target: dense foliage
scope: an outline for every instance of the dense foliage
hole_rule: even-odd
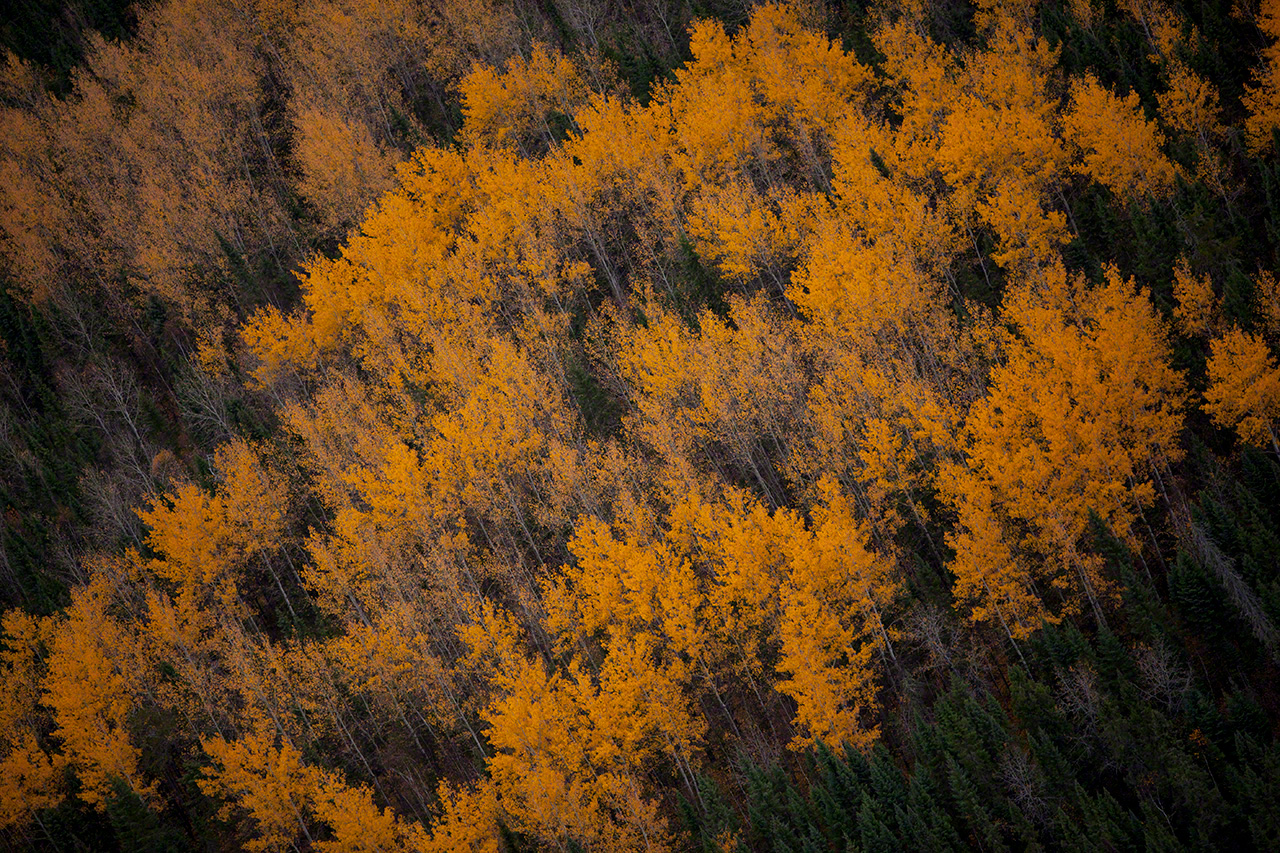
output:
[[[889,0],[842,6],[649,3],[157,0],[134,9],[83,2],[58,15],[33,2],[2,33],[10,50],[0,80],[0,525],[0,835],[13,849],[389,851],[612,850],[1275,849],[1280,846],[1280,152],[1280,2]]]

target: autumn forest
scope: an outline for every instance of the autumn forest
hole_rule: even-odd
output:
[[[505,851],[1148,851],[1280,849],[1280,0],[807,0],[781,5],[719,0],[24,0],[0,26],[0,849],[19,851]]]

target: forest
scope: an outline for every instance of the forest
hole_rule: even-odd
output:
[[[1280,848],[1280,0],[312,0],[21,0],[0,30],[0,849],[19,851],[529,852],[648,851],[1176,851]]]

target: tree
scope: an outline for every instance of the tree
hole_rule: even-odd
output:
[[[48,672],[43,681],[42,703],[52,711],[55,728],[53,734],[61,743],[61,751],[81,782],[80,799],[100,809],[113,794],[113,780],[120,779],[133,791],[147,799],[154,796],[154,788],[146,782],[139,767],[139,752],[131,733],[130,716],[145,668],[139,659],[142,646],[131,627],[116,620],[109,611],[114,599],[111,580],[103,573],[97,573],[85,587],[74,590],[70,606],[56,623],[50,626]]]
[[[949,100],[951,109],[940,129],[935,166],[952,188],[951,203],[960,222],[969,229],[974,214],[996,231],[1001,243],[994,258],[1012,272],[1050,262],[1055,249],[1067,240],[1064,215],[1046,208],[1044,201],[1066,159],[1060,142],[1052,130],[1053,104],[1049,96],[1049,74],[1058,57],[1058,52],[1005,10],[989,19],[991,50],[975,53],[966,64],[965,75]]]
[[[1187,261],[1184,257],[1179,259],[1174,269],[1173,293],[1175,298],[1174,317],[1181,332],[1189,336],[1198,336],[1206,334],[1212,327],[1218,312],[1218,300],[1215,295],[1210,279],[1207,275],[1195,276],[1191,271]]]
[[[57,805],[65,795],[62,776],[67,761],[61,753],[50,754],[41,744],[39,736],[43,721],[40,707],[41,650],[48,640],[47,632],[50,625],[19,610],[8,610],[3,615],[3,650],[0,654],[0,673],[6,686],[0,697],[0,786],[0,829],[7,830],[24,825],[36,811]]]
[[[505,676],[503,692],[486,714],[490,739],[495,751],[488,768],[503,805],[521,828],[551,842],[572,842],[597,848],[618,849],[664,848],[665,829],[653,803],[643,799],[638,779],[626,771],[626,759],[612,759],[604,749],[611,739],[594,726],[587,710],[595,692],[588,677],[574,667],[566,677],[548,673],[541,661],[525,662]]]
[[[1262,65],[1254,70],[1254,84],[1247,87],[1242,101],[1249,113],[1245,123],[1246,137],[1251,150],[1258,153],[1268,150],[1273,145],[1273,131],[1280,126],[1280,4],[1273,0],[1261,0],[1257,24],[1271,43],[1262,51]]]
[[[1266,331],[1273,335],[1280,332],[1280,279],[1274,273],[1264,270],[1260,270],[1253,280],[1254,302],[1254,309],[1259,316]]]
[[[491,782],[485,780],[474,788],[458,788],[441,781],[438,792],[443,811],[432,825],[429,839],[421,847],[427,853],[453,853],[458,850],[473,853],[499,853],[503,850],[499,825],[499,809],[495,790]]]
[[[704,621],[706,598],[692,565],[662,542],[644,542],[633,529],[622,542],[599,520],[582,517],[568,546],[576,564],[566,570],[563,584],[547,585],[548,624],[557,631],[562,646],[599,638],[602,652],[595,685],[587,687],[580,676],[581,699],[600,740],[591,756],[596,762],[640,768],[665,755],[687,770],[689,757],[706,730],[691,701],[694,678],[714,655],[712,635]]]
[[[557,145],[561,131],[554,125],[558,122],[572,122],[572,117],[585,102],[589,91],[587,84],[569,57],[535,42],[528,59],[518,56],[508,61],[501,71],[487,67],[476,68],[460,82],[465,122],[465,139],[468,145],[519,151],[524,157],[532,157]]]
[[[918,186],[910,162],[910,152],[901,150],[910,144],[903,135],[851,109],[834,131],[832,144],[833,182],[840,221],[854,227],[869,245],[888,243],[895,245],[897,253],[912,256],[931,273],[942,276],[957,244],[956,225],[946,213],[930,203],[926,186]],[[823,259],[831,247],[812,251],[810,263]],[[824,222],[819,225],[819,234],[825,234]]]
[[[319,106],[295,106],[294,126],[296,134],[295,154],[304,173],[298,188],[328,225],[343,232],[362,214],[371,201],[391,188],[394,171],[398,158],[374,137],[366,125],[327,113]]]
[[[1167,74],[1167,90],[1157,96],[1160,116],[1167,126],[1179,132],[1192,135],[1201,146],[1201,157],[1213,156],[1208,144],[1221,132],[1219,98],[1217,89],[1210,81],[1196,73],[1180,62],[1169,63]]]
[[[707,647],[716,654],[705,661],[713,684],[722,674],[728,683],[742,679],[769,683],[774,677],[770,664],[776,657],[782,608],[781,591],[787,575],[790,542],[804,538],[805,524],[796,512],[782,508],[772,511],[745,492],[733,488],[716,491],[714,501],[692,491],[672,506],[667,522],[667,538],[671,545],[709,568],[715,580],[706,586],[706,610],[700,621],[717,626],[718,642]]]
[[[776,687],[797,701],[796,725],[802,730],[789,744],[795,750],[811,745],[816,741],[845,744],[866,750],[878,736],[878,728],[862,722],[876,707],[875,656],[893,654],[883,613],[897,595],[899,585],[890,562],[868,550],[866,528],[855,520],[849,498],[842,493],[833,479],[818,484],[824,502],[813,510],[812,533],[786,545],[792,566],[782,590],[782,616],[779,632],[783,651],[777,670],[790,676]]]
[[[811,210],[819,205],[817,194],[799,195],[787,189],[763,197],[748,185],[734,181],[726,187],[707,188],[691,202],[687,226],[689,234],[696,239],[702,254],[714,259],[726,277],[745,282],[766,277],[772,278],[779,290],[783,290],[779,271],[791,265],[798,254],[805,237],[803,225],[814,220]]]
[[[1280,454],[1272,424],[1280,412],[1280,370],[1264,341],[1259,337],[1233,326],[1222,336],[1211,341],[1208,368],[1209,386],[1205,393],[1205,409],[1219,426],[1234,429],[1244,441],[1260,444],[1267,440]]]
[[[1137,94],[1133,92],[1122,98],[1105,89],[1092,75],[1073,83],[1071,108],[1063,118],[1067,136],[1083,153],[1083,165],[1077,169],[1104,186],[1125,202],[1134,202],[1143,197],[1164,198],[1173,190],[1178,168],[1160,151],[1164,140],[1156,125],[1143,117]]]
[[[801,394],[796,342],[781,317],[762,300],[730,299],[727,319],[707,310],[698,314],[698,331],[690,329],[681,318],[654,302],[648,306],[649,324],[621,331],[616,357],[617,370],[629,386],[635,411],[629,418],[637,436],[659,453],[675,472],[709,468],[723,475],[727,464],[753,480],[768,501],[776,502],[780,489],[767,449],[777,448],[785,453],[790,441],[782,426],[793,416]]]
[[[1103,283],[1092,288],[1059,267],[1010,291],[1005,301],[1005,318],[1017,330],[1004,341],[1005,362],[992,370],[989,395],[971,408],[965,424],[967,460],[963,466],[946,467],[942,488],[962,518],[953,540],[957,597],[972,606],[974,621],[1005,620],[1007,632],[1025,635],[1054,609],[1041,609],[1050,589],[1065,590],[1068,611],[1085,599],[1098,611],[1110,588],[1093,561],[1077,548],[1094,512],[1122,539],[1129,537],[1136,510],[1153,500],[1153,486],[1141,478],[1150,467],[1177,457],[1184,393],[1182,376],[1172,368],[1163,325],[1144,294],[1109,267]],[[1012,614],[998,609],[1003,599],[1021,627],[1015,631]]]
[[[922,515],[916,495],[930,478],[931,459],[954,452],[954,436],[959,420],[954,401],[965,393],[951,381],[956,372],[967,369],[971,339],[957,327],[954,315],[942,309],[945,281],[930,274],[926,260],[914,257],[910,248],[886,236],[869,245],[850,235],[838,220],[820,228],[806,263],[793,276],[790,296],[808,323],[800,330],[801,350],[814,361],[817,380],[807,390],[806,434],[792,438],[788,472],[793,480],[810,488],[825,472],[839,477],[847,486],[858,482],[888,530],[897,526],[892,506],[904,494],[917,519]]]
[[[214,764],[198,783],[204,794],[227,800],[223,815],[230,818],[232,806],[243,808],[254,821],[255,837],[246,842],[247,849],[263,851],[290,847],[300,835],[312,840],[308,816],[324,779],[321,771],[302,762],[301,755],[287,740],[277,747],[273,733],[263,730],[247,732],[235,741],[227,741],[219,737],[206,741],[202,746]]]
[[[424,837],[420,827],[399,822],[390,810],[377,807],[367,786],[349,786],[336,774],[305,763],[300,752],[284,738],[276,747],[277,735],[258,725],[231,742],[219,737],[203,740],[203,747],[213,763],[197,783],[205,794],[225,800],[223,815],[230,818],[233,808],[244,809],[254,822],[255,835],[244,844],[248,850],[275,850],[293,846],[300,836],[317,850],[329,853],[361,853],[417,849]],[[326,824],[332,837],[323,838],[318,830]]]

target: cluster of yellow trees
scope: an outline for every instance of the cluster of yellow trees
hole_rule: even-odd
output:
[[[74,70],[71,95],[58,99],[45,90],[39,70],[11,55],[0,68],[0,207],[15,274],[28,289],[42,296],[60,290],[67,278],[127,280],[135,287],[160,294],[181,310],[207,320],[230,295],[207,293],[208,281],[229,272],[230,258],[273,259],[287,267],[309,239],[288,207],[303,202],[324,235],[340,236],[358,219],[367,204],[390,187],[405,145],[429,135],[417,115],[449,112],[450,91],[475,62],[498,62],[516,53],[528,30],[541,34],[545,23],[520,19],[522,6],[478,0],[425,4],[411,0],[331,0],[301,4],[284,0],[169,0],[146,9],[135,37],[124,44],[89,35],[84,66]]]
[[[582,64],[543,47],[460,79],[465,124],[456,147],[423,147],[393,173],[328,163],[328,144],[378,148],[377,115],[356,121],[324,112],[342,99],[341,69],[314,75],[315,93],[295,107],[308,178],[341,211],[387,185],[335,256],[306,264],[300,310],[262,310],[242,330],[262,387],[278,399],[284,438],[275,446],[230,442],[213,459],[216,488],[177,483],[140,510],[146,547],[98,560],[64,612],[45,619],[6,613],[0,697],[0,825],[22,824],[71,793],[100,806],[119,780],[153,804],[163,796],[144,764],[140,727],[160,717],[203,767],[198,787],[241,824],[247,850],[498,850],[501,824],[539,841],[595,849],[668,849],[673,839],[664,792],[679,788],[695,799],[707,750],[840,741],[867,748],[878,738],[878,686],[905,632],[901,601],[917,570],[898,544],[908,528],[954,573],[954,607],[979,629],[1018,640],[1070,613],[1113,609],[1118,584],[1080,543],[1094,514],[1129,544],[1178,457],[1184,413],[1197,406],[1248,441],[1274,445],[1280,378],[1271,347],[1280,328],[1280,288],[1268,273],[1256,281],[1265,330],[1241,331],[1222,318],[1211,283],[1184,262],[1176,272],[1173,329],[1141,284],[1108,267],[1099,282],[1068,271],[1059,255],[1074,229],[1061,187],[1087,179],[1136,206],[1172,193],[1180,169],[1162,152],[1170,137],[1195,139],[1202,173],[1222,181],[1215,89],[1175,58],[1184,23],[1162,2],[1134,2],[1165,83],[1158,116],[1092,78],[1066,79],[1032,24],[1035,3],[982,0],[977,20],[986,48],[956,55],[928,39],[918,3],[888,3],[873,39],[885,62],[876,73],[814,29],[811,12],[766,4],[733,36],[713,22],[693,26],[690,60],[644,104],[618,95]],[[959,291],[953,265],[982,233],[994,238],[1001,304],[985,305]],[[1248,97],[1250,144],[1267,147],[1280,113],[1280,48],[1272,47]],[[691,314],[679,262],[691,249],[730,285],[724,305]],[[155,188],[167,204],[209,192],[253,191],[193,163],[169,163],[145,179],[195,182],[187,193]],[[1209,389],[1201,400],[1171,363],[1172,334],[1210,340]],[[580,404],[585,373],[622,408],[618,430],[589,429]],[[287,633],[263,606],[263,587],[291,614],[318,609],[323,630]],[[270,17],[262,26],[314,27],[317,50],[350,19]],[[164,63],[159,45],[140,59],[108,51],[121,75]],[[142,247],[133,262],[158,269],[184,260]],[[136,221],[165,228],[164,208],[138,208]],[[301,508],[317,508],[327,522],[300,533]],[[192,80],[189,97],[237,104]],[[1280,8],[1267,3],[1263,26],[1280,38]],[[103,168],[118,161],[86,140]]]

